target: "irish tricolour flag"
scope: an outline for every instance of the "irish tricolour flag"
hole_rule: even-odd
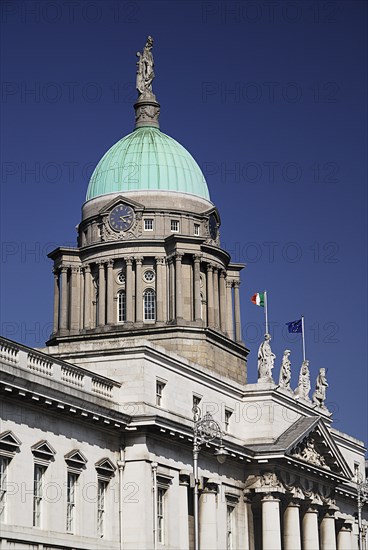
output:
[[[258,306],[263,307],[265,306],[265,293],[257,293],[252,296],[251,300],[254,304]]]

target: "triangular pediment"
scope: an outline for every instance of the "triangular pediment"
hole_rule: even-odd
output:
[[[108,458],[104,458],[95,463],[95,466],[96,470],[101,474],[111,477],[115,472],[116,468],[112,461]]]
[[[87,462],[86,458],[80,451],[75,449],[64,456],[65,459],[68,464],[76,468],[84,468]]]
[[[52,460],[56,452],[50,444],[45,440],[41,440],[33,446],[32,445],[31,449],[34,455],[40,458],[42,458],[46,460]]]
[[[120,195],[116,197],[115,197],[110,201],[100,210],[100,214],[104,214],[108,213],[116,206],[122,204],[128,205],[137,211],[142,211],[146,208],[142,204],[129,198],[129,199],[124,196]]]
[[[0,448],[4,448],[8,450],[12,450],[14,451],[18,449],[21,444],[21,441],[16,437],[12,431],[8,430],[3,432],[0,435]]]
[[[297,460],[346,478],[351,479],[353,475],[346,461],[334,440],[328,430],[320,419],[317,419],[317,422],[313,423],[310,428],[301,433],[289,446],[286,450],[285,454]]]

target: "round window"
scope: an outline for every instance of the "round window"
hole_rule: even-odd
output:
[[[144,272],[144,280],[147,282],[152,282],[155,278],[155,274],[153,270],[148,270]]]
[[[117,278],[118,283],[123,284],[125,283],[125,273],[121,271],[118,275]]]

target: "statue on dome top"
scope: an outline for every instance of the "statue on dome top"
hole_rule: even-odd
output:
[[[258,355],[258,382],[273,382],[272,375],[272,370],[274,367],[274,361],[276,357],[274,353],[272,352],[270,344],[271,338],[271,334],[265,334],[265,339],[261,344],[259,348]]]
[[[142,53],[138,52],[136,54],[138,58],[137,64],[136,87],[137,91],[139,92],[139,96],[152,96],[152,82],[154,78],[154,63],[153,56],[151,51],[153,46],[153,38],[150,36],[148,36],[147,41]]]

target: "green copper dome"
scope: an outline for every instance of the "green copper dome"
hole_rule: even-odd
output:
[[[147,126],[138,128],[120,140],[107,151],[98,164],[91,177],[87,192],[86,200],[110,193],[123,193],[127,191],[158,190],[171,191],[191,194],[210,200],[209,193],[203,173],[196,162],[187,150],[175,140],[163,133],[157,128]]]

